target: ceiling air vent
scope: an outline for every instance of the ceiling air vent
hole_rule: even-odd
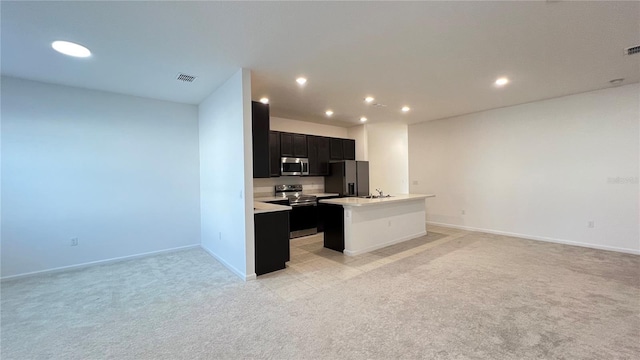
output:
[[[631,47],[625,49],[624,51],[625,55],[631,55],[640,53],[640,45],[635,46]]]
[[[187,82],[191,82],[195,81],[196,77],[191,75],[188,75],[183,73],[179,73],[176,78],[178,81]]]

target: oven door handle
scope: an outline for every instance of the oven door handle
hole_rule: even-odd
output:
[[[310,206],[317,206],[317,203],[315,202],[311,202],[309,203],[300,203],[290,204],[291,207],[295,207]]]

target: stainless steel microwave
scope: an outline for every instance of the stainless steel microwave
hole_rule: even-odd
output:
[[[286,176],[293,175],[291,176],[300,175],[309,175],[309,164],[307,158],[297,158],[281,157],[281,175]]]

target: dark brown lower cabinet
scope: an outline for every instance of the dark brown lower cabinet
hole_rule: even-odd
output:
[[[255,243],[255,267],[256,275],[260,275],[286,268],[286,262],[290,260],[289,235],[289,215],[290,211],[286,211],[282,211],[254,214],[254,221]]]

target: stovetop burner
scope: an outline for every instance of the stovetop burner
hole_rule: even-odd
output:
[[[317,202],[317,197],[313,195],[302,194],[303,189],[301,184],[295,185],[275,185],[275,196],[277,197],[281,196],[289,200],[290,205],[303,204],[309,204]]]

